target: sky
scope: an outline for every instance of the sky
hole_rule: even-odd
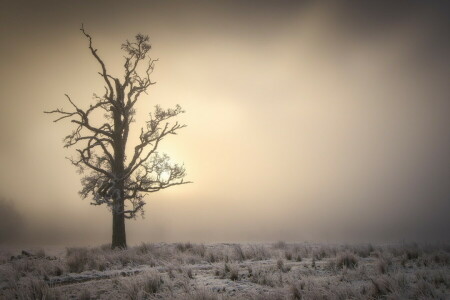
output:
[[[104,91],[98,65],[89,52],[86,40],[79,30],[81,23],[92,36],[95,48],[113,74],[122,75],[123,56],[120,45],[138,33],[149,34],[152,47],[150,56],[159,59],[151,78],[157,82],[140,100],[130,142],[131,147],[155,104],[168,108],[180,103],[186,112],[178,120],[188,125],[176,136],[169,136],[162,144],[160,150],[170,155],[174,161],[184,163],[191,184],[176,187],[148,196],[144,218],[127,221],[128,244],[144,242],[249,242],[270,241],[351,242],[448,241],[450,229],[450,88],[448,80],[450,73],[450,6],[443,1],[339,1],[332,4],[313,1],[2,1],[0,5],[0,174],[0,244],[61,245],[97,245],[111,242],[111,213],[104,206],[92,206],[78,195],[81,177],[65,157],[73,156],[74,150],[63,148],[62,138],[72,130],[69,123],[56,123],[42,111],[66,106],[65,92],[81,107],[89,107],[93,94]]]

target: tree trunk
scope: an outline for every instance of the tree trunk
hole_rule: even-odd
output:
[[[124,210],[124,182],[120,180],[117,184],[117,189],[113,205],[112,214],[113,219],[112,238],[111,249],[117,248],[123,249],[127,248],[126,240],[125,221],[125,217],[123,212]]]
[[[113,210],[112,213],[113,220],[112,237],[112,242],[111,247],[112,249],[119,248],[123,249],[127,248],[126,240],[125,223],[125,218],[123,213],[117,213],[117,212]]]
[[[120,248],[122,249],[127,248],[126,241],[124,206],[125,196],[125,184],[123,179],[124,169],[125,149],[124,138],[122,134],[124,129],[122,119],[120,113],[112,107],[114,122],[114,146],[113,144],[115,162],[113,166],[113,172],[118,180],[116,183],[116,191],[114,191],[113,210],[112,208],[113,219],[112,238],[111,249]]]

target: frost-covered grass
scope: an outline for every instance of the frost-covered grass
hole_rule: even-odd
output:
[[[446,245],[423,245],[413,244],[391,245],[328,245],[281,242],[271,244],[214,244],[208,245],[188,243],[164,244],[143,244],[124,250],[113,250],[107,245],[92,248],[82,247],[65,249],[64,254],[57,256],[49,256],[42,250],[19,252],[0,250],[0,299],[226,299],[450,299],[450,247]]]

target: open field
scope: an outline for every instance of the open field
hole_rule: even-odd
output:
[[[348,245],[292,244],[280,242],[272,244],[212,244],[208,245],[187,243],[167,244],[144,244],[124,250],[110,250],[108,245],[92,248],[69,248],[58,251],[33,250],[20,252],[3,249],[0,256],[0,299],[450,299],[450,245],[423,245],[411,244],[378,246],[372,245]]]

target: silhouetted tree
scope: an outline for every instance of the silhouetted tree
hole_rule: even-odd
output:
[[[85,176],[81,179],[82,187],[80,194],[83,198],[92,197],[92,205],[106,204],[111,209],[113,222],[111,248],[126,248],[125,219],[135,218],[138,213],[144,214],[144,195],[176,185],[184,184],[185,168],[181,165],[169,163],[169,156],[158,154],[157,148],[166,136],[177,134],[178,130],[186,126],[169,120],[184,112],[179,105],[172,109],[163,110],[158,104],[146,124],[140,131],[140,142],[129,150],[132,154],[127,158],[126,153],[130,124],[134,121],[135,105],[140,97],[154,83],[149,78],[154,69],[155,61],[147,55],[150,50],[149,37],[141,34],[136,35],[134,42],[127,41],[121,45],[125,53],[123,66],[124,70],[123,78],[114,77],[108,72],[104,62],[93,45],[92,38],[82,26],[80,30],[88,40],[90,52],[102,68],[99,73],[105,84],[105,92],[103,96],[94,95],[95,102],[86,109],[81,109],[69,96],[65,95],[73,110],[58,109],[44,112],[58,115],[54,122],[67,119],[76,126],[74,130],[64,138],[65,147],[75,146],[77,153],[76,158],[68,158]],[[99,112],[103,112],[101,124],[94,124],[94,114],[98,120]],[[146,71],[138,72],[138,66],[143,66]]]

